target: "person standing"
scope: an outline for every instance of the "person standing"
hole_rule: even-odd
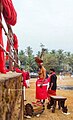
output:
[[[26,101],[26,92],[25,91],[27,87],[26,80],[26,72],[22,67],[21,69],[23,82],[23,87],[24,97],[24,101]]]
[[[13,69],[18,73],[22,73],[22,83],[23,81],[22,86],[23,92],[24,96],[23,94],[24,98],[24,101],[26,101],[25,93],[26,95],[25,90],[27,88],[26,79],[26,73],[24,69],[23,68],[19,69],[17,66],[16,68]]]
[[[57,77],[54,69],[52,69],[54,68],[50,69],[50,78],[48,79],[50,79],[48,91],[48,100],[50,100],[50,96],[52,95],[56,95],[57,82]]]
[[[26,83],[28,88],[30,88],[30,75],[28,71],[26,71]]]
[[[43,65],[43,63],[38,63],[39,70],[38,74],[38,78],[36,82],[36,99],[40,100],[40,101],[43,105],[45,101],[46,98],[47,100],[47,85],[46,74],[46,70]]]

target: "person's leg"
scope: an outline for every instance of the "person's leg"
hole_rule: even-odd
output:
[[[27,81],[27,86],[30,87],[29,78]]]
[[[25,96],[25,86],[23,86],[24,97],[24,101],[26,101]]]

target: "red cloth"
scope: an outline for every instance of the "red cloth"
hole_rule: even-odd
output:
[[[13,40],[14,44],[13,45],[15,49],[18,49],[18,40],[16,35],[14,33],[13,36]],[[7,39],[7,42],[6,51],[9,52],[10,46],[9,45],[9,41]],[[10,59],[9,58],[7,54],[6,56],[6,60]]]
[[[9,72],[9,69],[6,69],[6,72]]]
[[[43,63],[43,60],[40,59],[42,58],[36,57],[35,56],[35,61],[39,64]]]
[[[56,96],[56,90],[49,90],[48,88],[48,100],[50,100],[50,96],[53,96],[51,95]]]
[[[13,38],[14,42],[14,48],[17,49],[18,49],[18,40],[16,35],[14,33],[13,36],[14,40]]]
[[[26,72],[22,71],[23,81],[23,87],[24,85],[27,89],[26,78]]]
[[[26,72],[26,80],[30,79],[30,77],[29,72]]]
[[[13,39],[14,45],[13,45],[15,49],[18,49],[18,40],[16,35],[14,33],[13,35]],[[9,46],[10,48],[9,43],[9,41],[7,40],[6,52],[7,50],[9,53]]]
[[[2,0],[3,10],[3,15],[6,22],[7,23],[11,25],[15,25],[17,21],[17,14],[13,5],[12,0]]]
[[[22,71],[18,68],[15,68],[15,71],[18,73],[22,73],[23,81],[23,87],[24,85],[27,89],[26,78],[26,72]]]
[[[15,71],[18,73],[22,73],[22,72],[19,68],[15,68]]]
[[[7,42],[6,51],[9,52],[9,41],[7,39]]]
[[[0,47],[0,72],[5,74],[6,73],[5,66],[5,65],[4,52]],[[0,26],[0,43],[4,48],[3,41],[2,32],[2,28]]]
[[[7,24],[14,25],[16,24],[17,18],[17,14],[13,5],[12,1],[10,0],[0,0],[0,2],[2,2],[3,7],[3,11],[2,12],[5,20]],[[4,53],[4,52],[0,47],[0,72],[2,73],[6,73],[5,66]],[[2,31],[2,27],[0,23],[0,43],[4,48],[3,44]],[[2,21],[1,16],[1,12],[0,14],[0,18]]]
[[[39,100],[43,99],[47,99],[47,88],[48,80],[46,79],[43,83],[42,87],[40,87],[40,83],[41,84],[43,79],[38,79],[36,82],[36,99],[41,99]]]

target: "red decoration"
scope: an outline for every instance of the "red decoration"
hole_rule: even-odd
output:
[[[7,23],[11,25],[15,25],[17,20],[17,14],[13,5],[12,1],[10,0],[2,0],[3,10],[3,15],[5,19],[6,23]]]
[[[18,40],[16,35],[14,34],[13,34],[14,46],[15,49],[18,49]]]
[[[4,53],[4,52],[0,47],[0,72],[2,73],[6,73],[5,66]],[[0,43],[3,47],[4,46],[3,43],[2,30],[1,26],[0,29]]]
[[[0,0],[1,4],[2,2],[3,7],[3,11],[2,12],[5,20],[7,24],[14,25],[16,24],[17,18],[17,14],[13,5],[12,1],[10,0]],[[0,72],[2,73],[6,73],[5,66],[4,53],[4,52],[0,47]],[[3,43],[2,31],[2,27],[0,23],[0,43],[4,48]],[[1,16],[1,12],[0,14],[0,18],[2,21]]]
[[[41,58],[37,57],[35,57],[35,61],[40,64],[41,63],[43,63],[43,59],[42,61]]]

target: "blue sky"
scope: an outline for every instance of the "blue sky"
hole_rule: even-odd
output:
[[[14,32],[15,32],[18,38],[19,42],[19,51],[21,50],[25,50],[27,46],[33,47],[32,48],[34,53],[36,54],[40,49],[40,43],[41,43],[49,50],[56,49],[54,50],[63,49],[65,51],[73,52],[73,0],[12,0],[15,8],[17,12],[18,17],[17,18],[17,24],[13,27],[12,27]]]

